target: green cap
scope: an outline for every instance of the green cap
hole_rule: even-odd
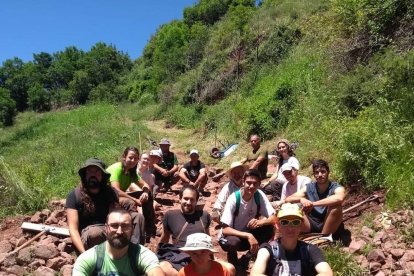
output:
[[[81,178],[82,178],[85,176],[86,168],[90,166],[94,166],[99,167],[102,172],[105,179],[106,176],[106,181],[109,180],[111,174],[110,173],[106,171],[106,167],[105,163],[101,160],[97,158],[93,157],[95,158],[89,158],[83,165],[79,170],[78,172]]]

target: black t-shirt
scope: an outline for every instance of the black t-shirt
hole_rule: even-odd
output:
[[[90,225],[99,224],[105,224],[107,216],[109,212],[109,208],[112,207],[114,202],[106,197],[102,192],[95,195],[91,195],[92,200],[95,206],[95,214],[85,214],[85,208],[84,203],[81,201],[79,188],[75,188],[74,190],[70,192],[66,200],[65,208],[74,209],[78,210],[79,224],[79,231],[80,231]],[[118,200],[118,196],[116,191],[111,187],[110,188],[111,198]]]
[[[201,169],[205,168],[205,164],[198,160],[198,162],[196,166],[192,166],[191,163],[192,162],[188,162],[183,165],[183,169],[184,168],[187,170],[189,178],[192,182],[196,181],[199,176],[200,172]]]
[[[280,268],[281,269],[287,267],[283,271],[287,275],[310,276],[318,275],[314,267],[321,262],[325,262],[325,260],[321,250],[316,246],[312,244],[308,244],[298,240],[298,243],[294,251],[288,251],[281,248],[281,245],[279,248],[279,253],[280,261],[276,263],[269,261],[268,265],[271,271],[267,271],[267,273],[273,273],[269,275],[279,275],[278,273],[274,274],[275,270]],[[260,248],[264,248],[269,251],[271,261],[274,258],[271,244],[267,243],[263,243]],[[306,254],[300,252],[300,246],[304,246],[303,250],[307,250]],[[306,255],[310,260],[302,260],[302,255]],[[284,262],[285,266],[282,264]]]
[[[211,218],[209,214],[205,211],[201,210],[196,210],[193,214],[189,215],[184,215],[180,209],[167,211],[163,219],[163,228],[167,230],[172,234],[173,242],[181,231],[185,223],[185,222],[189,222],[187,226],[176,243],[179,248],[185,245],[187,236],[191,234],[198,233],[206,233],[208,230],[211,222]],[[202,219],[205,228],[205,230],[199,220]]]

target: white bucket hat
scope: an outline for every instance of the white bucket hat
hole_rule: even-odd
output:
[[[211,251],[209,252],[217,253],[218,251],[214,249],[212,242],[212,238],[208,235],[204,233],[197,233],[189,235],[188,234],[184,247],[179,248],[180,250],[185,251],[207,250]]]

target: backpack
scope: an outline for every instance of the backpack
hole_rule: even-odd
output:
[[[236,208],[233,214],[234,215],[234,219],[235,221],[235,217],[238,216],[240,207],[241,199],[241,194],[240,190],[238,190],[234,192],[236,197]],[[260,194],[257,190],[254,194],[254,200],[257,206],[257,210],[255,218],[258,218],[260,215]],[[233,223],[234,225],[234,220]]]
[[[142,275],[145,273],[141,273],[138,269],[137,264],[137,257],[139,254],[140,250],[140,246],[136,244],[129,242],[128,252],[129,262],[132,270],[134,274],[132,275]],[[95,268],[92,274],[93,275],[100,275],[100,271],[101,271],[106,251],[105,242],[103,242],[95,247],[96,257],[96,261]]]
[[[313,262],[310,257],[309,250],[309,244],[301,241],[298,241],[299,250],[300,254],[301,266],[302,275],[316,275],[315,266]],[[269,242],[272,252],[272,257],[270,260],[266,270],[266,275],[279,275],[279,271],[275,271],[281,263],[280,244],[279,240],[274,240]],[[314,274],[310,273],[314,270]]]

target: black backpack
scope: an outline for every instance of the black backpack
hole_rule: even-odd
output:
[[[300,254],[301,266],[302,276],[307,275],[316,275],[315,266],[313,262],[310,257],[309,250],[309,244],[302,241],[298,241],[299,250]],[[279,275],[277,269],[279,268],[281,263],[280,248],[280,240],[274,240],[269,243],[272,250],[272,257],[270,260],[266,270],[266,275]]]
[[[140,250],[140,246],[136,244],[129,242],[128,252],[129,262],[134,275],[143,275],[146,273],[138,271],[137,262],[137,257],[139,254]],[[96,263],[95,268],[92,274],[92,275],[96,276],[100,275],[100,271],[101,271],[104,259],[106,252],[106,242],[103,242],[95,247],[96,255]]]

